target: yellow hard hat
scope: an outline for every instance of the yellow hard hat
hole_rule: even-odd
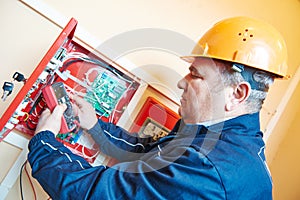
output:
[[[192,62],[197,57],[206,57],[233,62],[273,73],[279,78],[287,77],[287,50],[285,42],[282,36],[275,28],[268,24],[259,20],[247,17],[233,17],[221,21],[215,24],[212,28],[208,30],[198,42],[191,55],[180,57],[188,62]]]

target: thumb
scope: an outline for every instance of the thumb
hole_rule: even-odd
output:
[[[57,118],[60,118],[63,114],[67,107],[65,104],[59,104],[61,105],[57,105],[54,109],[52,115]]]
[[[51,116],[51,113],[49,109],[47,107],[42,113],[39,118],[41,119],[49,117],[50,114]]]

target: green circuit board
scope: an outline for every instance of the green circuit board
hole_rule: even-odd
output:
[[[91,90],[87,92],[86,96],[84,98],[93,105],[98,114],[105,117],[109,117],[115,108],[118,102],[122,96],[126,89],[126,85],[115,77],[105,72],[101,72],[95,79],[92,84],[92,89]]]

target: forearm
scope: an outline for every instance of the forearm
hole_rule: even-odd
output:
[[[40,162],[44,156],[49,155],[51,155],[51,161],[49,157],[49,165],[51,165],[55,166],[55,159],[54,157],[62,155],[66,155],[67,161],[75,162],[74,161],[78,162],[78,167],[83,168],[87,167],[91,167],[82,157],[72,154],[70,150],[67,148],[61,143],[57,141],[53,133],[49,131],[42,131],[34,136],[29,143],[28,147],[30,151],[28,155],[29,161],[36,162]]]
[[[119,127],[112,124],[103,122],[100,119],[97,124],[92,128],[88,131],[95,141],[99,146],[102,152],[119,160],[120,161],[124,161],[135,160],[139,158],[145,151],[147,144],[153,140],[149,138],[140,138],[135,134],[131,134]]]
[[[86,187],[78,187],[78,185],[84,185],[94,181],[92,176],[87,178],[88,174],[86,174],[92,167],[81,157],[73,154],[62,144],[56,140],[53,134],[49,131],[44,131],[39,133],[34,137],[32,139],[29,144],[29,149],[28,160],[32,168],[32,176],[38,180],[43,187],[49,194],[53,199],[66,199],[70,198],[70,193],[76,194],[77,192],[81,194],[88,194]],[[101,166],[97,173],[101,173],[106,167]],[[82,172],[73,177],[69,176],[76,172]],[[64,186],[69,185],[68,188]]]
[[[122,193],[123,188],[127,188],[126,192],[132,200],[131,189],[127,187],[129,183],[123,181],[123,172],[103,166],[92,167],[81,157],[73,154],[62,144],[55,139],[53,134],[49,131],[43,131],[34,136],[28,145],[29,149],[28,160],[32,169],[32,175],[49,195],[53,199],[81,199],[79,200],[88,199],[118,199]],[[120,179],[115,178],[120,176]]]

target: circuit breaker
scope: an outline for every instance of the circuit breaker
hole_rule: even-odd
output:
[[[83,98],[92,104],[96,111],[98,117],[105,121],[116,124],[122,115],[140,85],[139,79],[129,72],[100,55],[95,52],[92,52],[77,42],[73,39],[75,30],[77,25],[77,22],[73,17],[66,26],[30,76],[24,82],[23,86],[2,116],[0,122],[0,141],[14,129],[31,136],[33,135],[40,115],[47,106],[45,99],[45,94],[51,98],[52,92],[48,89],[46,93],[42,92],[48,88],[46,87],[58,85],[64,89],[68,95],[77,95]],[[66,133],[59,133],[57,139],[67,145],[73,151],[83,155],[87,158],[93,158],[97,150],[92,146],[89,147],[78,142],[82,133],[79,128],[73,128],[70,125],[71,129]],[[58,90],[57,94],[60,94]]]

